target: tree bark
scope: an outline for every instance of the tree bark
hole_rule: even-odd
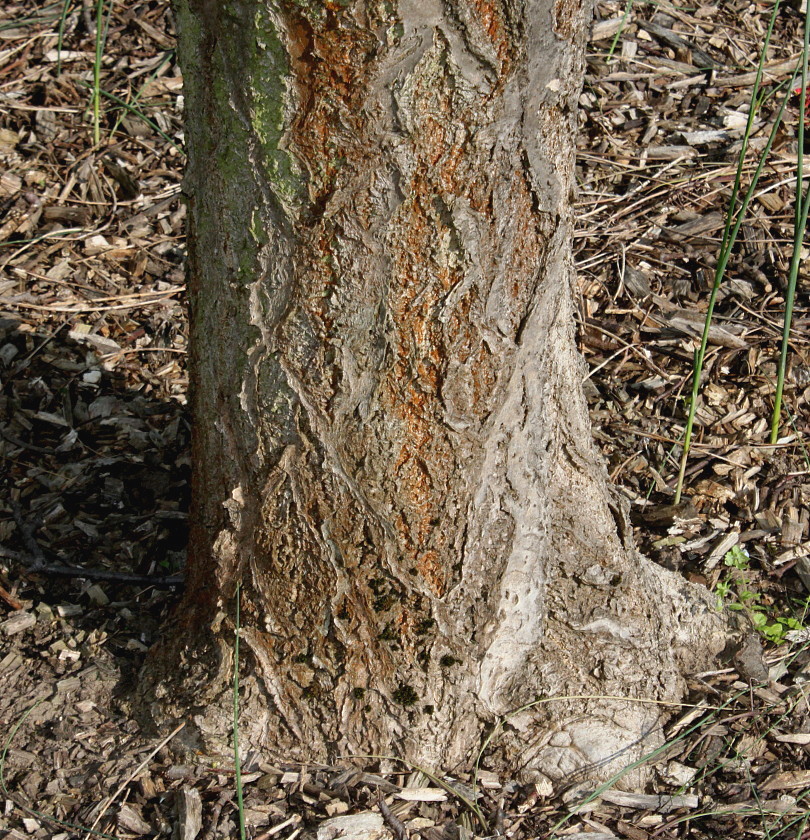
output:
[[[659,743],[662,706],[649,702],[681,699],[684,673],[707,665],[725,640],[708,594],[636,554],[592,443],[581,385],[584,368],[574,346],[571,206],[575,123],[590,5],[571,0],[176,0],[187,117],[194,486],[186,596],[144,671],[143,696],[157,721],[190,717],[205,749],[223,749],[229,735],[235,587],[242,582],[242,742],[280,760],[333,760],[354,754],[393,754],[440,770],[471,763],[486,731],[501,716],[539,697],[561,698],[513,715],[494,756],[529,777],[605,776]]]

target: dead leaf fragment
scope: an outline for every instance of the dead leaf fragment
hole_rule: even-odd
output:
[[[797,770],[777,773],[770,777],[761,785],[760,789],[764,791],[779,790],[787,790],[806,787],[810,784],[810,770]]]

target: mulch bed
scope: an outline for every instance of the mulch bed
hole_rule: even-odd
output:
[[[807,797],[810,784],[809,632],[803,630],[810,582],[808,411],[810,384],[806,263],[800,274],[780,443],[767,443],[792,229],[798,97],[791,101],[720,293],[707,358],[684,505],[671,507],[693,355],[702,328],[768,8],[736,1],[683,7],[654,3],[599,2],[581,103],[578,178],[579,341],[591,372],[585,384],[595,432],[612,477],[630,506],[638,544],[654,560],[718,591],[729,605],[767,617],[771,642],[746,646],[722,670],[694,677],[690,702],[665,727],[670,747],[658,757],[647,793],[543,788],[483,774],[479,801],[484,827],[463,803],[473,793],[468,775],[437,782],[415,770],[376,764],[363,769],[266,765],[256,756],[245,757],[245,806],[249,837],[332,840],[343,820],[375,837],[469,838],[474,836],[614,838],[810,837]],[[53,818],[123,838],[162,835],[209,839],[238,836],[233,768],[176,763],[168,744],[147,737],[126,714],[126,698],[142,659],[176,595],[183,567],[190,464],[185,362],[187,331],[184,292],[182,84],[167,1],[149,0],[113,5],[102,63],[101,142],[94,146],[91,96],[96,4],[69,3],[58,52],[62,4],[8,1],[0,10],[0,450],[0,719],[6,747],[0,831],[18,839],[87,836]],[[789,80],[801,48],[802,14],[784,6],[767,60],[769,86]],[[760,109],[752,148],[761,148],[779,102],[775,96]]]

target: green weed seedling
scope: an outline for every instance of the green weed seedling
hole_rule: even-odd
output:
[[[724,555],[724,566],[728,568],[729,573],[719,580],[715,588],[718,609],[726,608],[733,611],[742,611],[746,613],[753,626],[765,640],[776,645],[782,644],[790,631],[802,630],[803,625],[795,617],[777,615],[773,607],[765,604],[762,595],[753,585],[748,551],[736,544]]]

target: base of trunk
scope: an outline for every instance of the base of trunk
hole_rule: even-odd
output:
[[[253,630],[242,629],[239,727],[242,751],[257,750],[271,762],[340,763],[361,760],[363,756],[391,756],[436,772],[471,770],[485,742],[487,747],[480,765],[524,782],[552,781],[556,788],[584,781],[606,781],[663,744],[663,724],[686,692],[683,674],[708,668],[729,639],[728,627],[706,591],[632,553],[633,571],[605,597],[593,598],[607,582],[599,569],[592,566],[557,584],[572,599],[566,608],[548,615],[544,636],[529,650],[510,649],[502,642],[491,646],[482,662],[471,661],[466,650],[458,650],[458,665],[445,658],[444,682],[433,672],[403,683],[341,697],[338,691],[318,710],[316,698],[305,699],[298,721],[278,682],[285,668],[270,666]],[[232,755],[233,626],[221,617],[206,625],[188,604],[179,608],[180,618],[152,652],[142,675],[138,706],[162,732],[182,721],[187,725],[174,744],[228,761]],[[649,769],[642,766],[624,775],[617,787],[634,790],[642,788]],[[622,623],[617,622],[610,598],[622,603]],[[487,741],[495,724],[500,730]]]

